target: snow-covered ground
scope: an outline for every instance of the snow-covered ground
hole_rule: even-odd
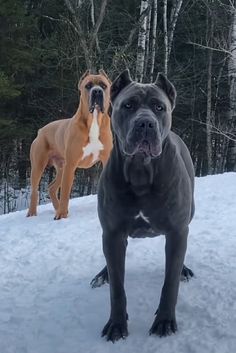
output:
[[[100,333],[109,316],[109,289],[108,285],[92,290],[89,285],[91,279],[104,265],[101,243],[101,231],[96,212],[96,196],[92,196],[70,200],[70,218],[58,221],[53,220],[54,213],[51,204],[40,206],[38,217],[25,218],[26,211],[22,211],[0,216],[0,353],[158,353],[178,352],[183,353],[232,353],[236,351],[236,172],[206,177],[196,179],[196,216],[191,224],[187,255],[185,263],[195,272],[196,277],[188,283],[181,283],[177,307],[178,333],[166,338],[160,338],[148,335],[158,303],[164,274],[164,237],[151,239],[129,240],[126,268],[126,285],[129,319],[129,337],[114,344],[100,337]]]

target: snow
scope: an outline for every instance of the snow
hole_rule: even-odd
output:
[[[128,302],[129,324],[129,337],[113,344],[100,337],[100,333],[109,316],[109,285],[96,289],[91,289],[89,283],[93,277],[104,265],[101,242],[101,231],[96,212],[96,195],[70,200],[70,218],[57,221],[53,220],[54,212],[51,204],[40,206],[38,217],[26,218],[26,210],[0,216],[0,353],[152,353],[156,352],[207,353],[231,353],[236,351],[236,172],[196,179],[196,214],[191,224],[186,263],[197,275],[189,283],[181,282],[177,307],[178,332],[170,337],[162,338],[147,335],[154,318],[154,313],[158,305],[164,272],[164,236],[151,239],[130,239],[127,253],[126,274],[126,290]]]

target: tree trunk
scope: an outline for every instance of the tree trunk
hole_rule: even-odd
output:
[[[170,26],[168,33],[168,57],[167,61],[169,61],[170,56],[172,47],[174,34],[178,18],[179,14],[180,11],[182,6],[183,0],[176,0],[174,5],[173,6],[171,11]]]
[[[147,17],[145,17],[141,25],[139,30],[138,41],[137,62],[136,60],[136,75],[135,77],[136,81],[141,82],[143,81],[144,70],[145,54],[146,45],[147,33]],[[148,5],[148,0],[141,0],[140,14],[147,9]]]
[[[212,64],[213,52],[209,47],[208,54],[208,59],[207,80],[207,104],[206,125],[206,138],[207,160],[207,174],[212,174],[213,169],[212,162],[212,131],[211,133],[213,123],[212,118]],[[209,41],[211,45],[212,40],[214,24],[213,23],[213,18],[211,18],[211,14],[209,14],[207,19],[207,23],[210,19]]]
[[[94,29],[95,25],[95,11],[94,4],[94,0],[90,0],[91,4],[91,21]],[[99,54],[100,52],[100,48],[98,38],[96,35],[96,47]]]
[[[231,55],[229,59],[228,68],[228,73],[230,88],[230,105],[228,125],[228,129],[230,133],[235,134],[235,140],[230,140],[228,146],[227,160],[226,165],[227,171],[236,171],[236,10],[234,7],[233,9],[232,24],[231,28],[230,45],[230,49]]]
[[[145,60],[144,65],[144,79],[146,78],[147,74],[148,67],[149,63],[149,59],[150,45],[150,35],[151,21],[152,11],[149,11],[148,17],[147,20],[147,27],[146,44]]]
[[[163,0],[163,25],[164,43],[164,72],[166,76],[168,72],[168,38],[167,15],[167,0]]]
[[[155,59],[156,53],[156,45],[157,27],[157,0],[154,0],[153,3],[152,14],[153,18],[152,27],[151,48],[151,52],[150,54],[151,58],[150,77],[150,81],[153,82],[154,78],[153,76],[154,74]]]

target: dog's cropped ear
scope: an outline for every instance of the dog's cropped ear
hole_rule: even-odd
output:
[[[90,75],[90,73],[91,73],[89,69],[87,70],[86,71],[81,77],[79,81],[78,85],[79,89],[82,82],[86,76]]]
[[[163,73],[158,73],[155,83],[155,85],[162,89],[165,92],[169,99],[171,103],[172,109],[173,110],[175,106],[175,103],[177,95],[176,90],[174,86],[166,77]]]
[[[126,69],[113,81],[110,92],[111,97],[111,101],[113,104],[114,100],[120,91],[122,90],[132,82],[132,80],[130,76],[130,73],[128,69]]]
[[[105,77],[106,77],[106,78],[111,85],[111,81],[106,73],[103,69],[100,69],[99,72],[99,74]]]

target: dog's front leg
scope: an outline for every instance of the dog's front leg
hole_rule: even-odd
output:
[[[119,233],[103,233],[103,248],[104,254],[106,258],[109,278],[110,287],[110,291],[111,311],[109,320],[105,326],[102,332],[102,336],[106,336],[107,340],[113,342],[121,338],[125,338],[128,334],[127,323],[128,316],[126,310],[126,296],[124,288],[125,260],[127,241],[126,237]]]
[[[169,335],[177,331],[177,326],[175,314],[175,309],[177,301],[181,271],[182,271],[187,244],[188,228],[174,233],[166,235],[166,245],[165,249],[166,255],[166,264],[164,285],[163,285],[160,302],[159,306],[156,312],[156,317],[152,326],[150,330],[150,334],[155,334],[159,336],[164,336]]]
[[[76,165],[66,164],[65,165],[63,171],[61,188],[60,192],[60,196],[59,207],[56,211],[55,220],[58,220],[62,218],[67,218],[68,212],[68,207],[70,195],[71,190],[74,178],[75,168],[76,170]]]

